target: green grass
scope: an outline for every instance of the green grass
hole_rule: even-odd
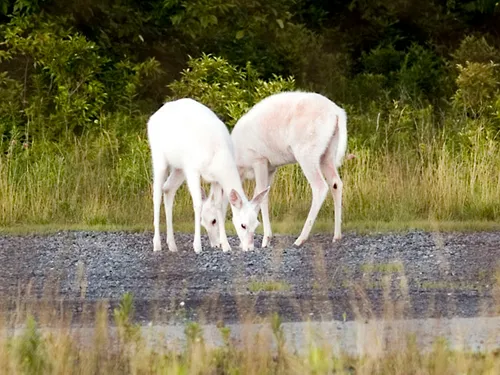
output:
[[[500,223],[493,221],[421,221],[403,222],[399,221],[381,222],[375,222],[365,221],[343,223],[343,234],[355,233],[365,235],[373,235],[379,233],[403,233],[413,230],[420,230],[432,232],[465,232],[488,231],[500,231]],[[129,224],[106,224],[100,225],[78,224],[68,224],[55,222],[47,224],[17,224],[0,227],[0,234],[13,235],[38,234],[51,234],[61,231],[120,231],[136,233],[143,232],[153,233],[153,225],[147,223]],[[304,224],[301,217],[294,222],[276,221],[272,222],[273,231],[275,236],[284,235],[298,236]],[[318,234],[333,233],[333,219],[317,219],[310,234]],[[186,233],[192,233],[194,229],[193,220],[187,221],[174,221],[175,232]],[[232,222],[227,219],[226,224],[226,232],[231,235],[236,235]],[[262,224],[256,231],[262,234]],[[165,230],[163,221],[161,230]]]
[[[268,292],[273,291],[286,291],[290,289],[290,285],[288,283],[281,281],[253,281],[249,283],[248,289],[252,292],[257,292],[264,291]]]
[[[373,140],[364,140],[351,136],[350,151],[357,155],[356,159],[346,161],[340,170],[344,183],[343,208],[343,230],[362,232],[417,229],[432,230],[491,230],[500,228],[500,149],[498,141],[479,125],[461,138],[445,132],[434,136],[410,132],[420,143],[413,144],[405,134],[386,142],[380,134]],[[144,230],[152,230],[151,162],[146,138],[142,135],[118,136],[107,132],[97,136],[85,136],[64,144],[35,141],[26,149],[18,142],[9,146],[4,154],[0,155],[0,225],[7,231],[26,228],[105,228]],[[275,233],[299,234],[311,205],[311,189],[297,164],[280,168],[270,193],[270,212]],[[174,226],[176,231],[192,231],[193,210],[190,197],[184,184],[177,194],[174,206]],[[314,228],[316,232],[331,232],[333,225],[333,200],[329,195],[320,211]],[[249,194],[253,191],[253,184],[247,181],[244,186]],[[355,116],[351,122],[354,129],[359,125]],[[228,223],[228,231],[232,232],[232,225]]]
[[[390,273],[399,273],[404,271],[404,267],[402,263],[400,262],[393,262],[389,263],[369,263],[360,265],[360,268],[362,272],[369,272]]]

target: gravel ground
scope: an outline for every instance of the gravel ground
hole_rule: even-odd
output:
[[[164,251],[157,253],[152,252],[152,233],[99,232],[68,231],[49,235],[0,236],[0,310],[15,311],[23,306],[37,310],[41,306],[55,306],[72,312],[75,319],[102,299],[109,301],[110,309],[117,305],[124,292],[133,292],[137,321],[175,324],[194,319],[209,323],[223,320],[228,323],[241,321],[248,316],[265,316],[275,311],[280,313],[284,321],[323,320],[347,320],[391,315],[393,306],[399,318],[498,316],[500,305],[500,290],[495,289],[496,270],[500,270],[500,232],[462,233],[431,233],[416,231],[400,234],[359,235],[348,232],[339,243],[331,244],[331,234],[315,234],[300,249],[292,246],[296,236],[276,236],[272,248],[245,252],[238,251],[236,237],[229,238],[234,251],[228,253],[209,248],[207,236],[202,237],[204,251],[197,256],[192,249],[192,235],[176,233],[179,253],[170,253],[163,238]],[[282,290],[259,291],[277,287]]]

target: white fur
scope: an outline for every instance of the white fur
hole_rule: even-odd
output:
[[[211,110],[202,104],[192,99],[182,99],[164,104],[148,121],[148,137],[152,155],[154,180],[153,185],[154,217],[154,251],[161,251],[160,227],[160,213],[162,194],[164,199],[167,225],[167,245],[172,252],[177,250],[173,233],[172,216],[172,207],[176,191],[186,179],[193,202],[195,217],[194,251],[198,253],[202,250],[200,228],[200,223],[206,228],[212,246],[222,245],[224,251],[230,250],[224,226],[225,220],[222,214],[222,204],[223,192],[227,194],[233,213],[233,223],[236,227],[242,248],[246,250],[253,247],[253,234],[259,223],[257,217],[260,201],[267,195],[267,191],[262,192],[261,196],[249,202],[245,196],[235,162],[231,139],[227,128]],[[211,190],[208,198],[204,197],[200,183],[200,177],[211,184]],[[167,179],[168,167],[172,171]]]
[[[271,186],[277,167],[298,162],[311,186],[313,197],[309,213],[301,233],[294,245],[300,245],[306,241],[319,211],[330,188],[334,200],[335,218],[334,241],[341,238],[341,230],[342,182],[336,168],[341,166],[347,147],[346,115],[344,110],[327,98],[319,94],[304,92],[285,92],[272,95],[259,102],[236,123],[231,135],[236,155],[236,163],[242,178],[256,179],[256,191],[260,191],[264,186]],[[264,230],[263,248],[267,246],[272,236],[268,210],[268,200],[266,196],[261,205]]]

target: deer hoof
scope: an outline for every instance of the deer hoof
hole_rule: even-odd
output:
[[[299,247],[302,246],[305,241],[305,239],[298,238],[294,243],[294,245]]]
[[[270,243],[271,237],[272,236],[265,236],[262,242],[262,243],[261,247],[264,248],[268,247]]]
[[[202,249],[201,243],[194,243],[193,246],[195,253],[197,254],[201,253]]]
[[[156,252],[161,251],[161,241],[159,237],[157,238],[155,237],[153,241],[153,251]]]

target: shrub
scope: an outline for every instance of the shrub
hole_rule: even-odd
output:
[[[490,62],[500,62],[500,51],[488,43],[484,36],[478,37],[471,35],[467,35],[461,42],[459,46],[452,55],[456,64],[464,65],[468,62],[474,62],[486,64]]]
[[[199,101],[213,110],[228,126],[232,127],[241,116],[260,100],[274,93],[295,90],[295,81],[293,77],[285,78],[276,75],[269,81],[261,80],[256,70],[249,64],[243,69],[236,67],[223,58],[204,54],[198,58],[190,58],[188,62],[188,68],[183,71],[181,79],[173,82],[169,86],[173,93],[169,100],[189,97]]]
[[[373,49],[368,53],[363,52],[361,59],[362,64],[366,72],[383,75],[387,77],[395,72],[399,70],[405,54],[401,51],[397,51],[391,44],[387,46],[379,46]]]
[[[361,111],[365,110],[365,112],[371,103],[376,103],[378,108],[385,103],[390,103],[390,91],[387,84],[388,80],[387,77],[381,74],[362,73],[355,76],[349,83],[348,98],[348,102],[357,105]]]
[[[360,102],[371,101],[381,102],[384,98],[386,103],[388,98],[408,103],[430,103],[435,104],[449,90],[450,76],[443,59],[432,50],[413,42],[406,52],[396,50],[394,46],[390,45],[376,47],[368,53],[363,53],[360,60],[363,71],[355,76],[351,83],[353,99]]]
[[[398,86],[400,98],[406,101],[417,101],[421,100],[435,102],[440,99],[447,90],[449,85],[448,79],[449,75],[445,67],[444,60],[431,50],[420,45],[414,43],[409,49],[402,62],[401,67],[398,73]]]
[[[10,96],[19,96],[19,88],[22,87],[23,99],[22,106],[2,105],[0,109],[0,116],[15,113],[14,123],[21,123],[25,128],[30,124],[29,135],[57,138],[101,128],[100,116],[102,112],[127,109],[130,114],[139,105],[133,101],[140,85],[145,83],[145,77],[154,77],[160,70],[156,60],[149,59],[139,63],[133,63],[126,58],[117,63],[107,56],[106,52],[80,33],[71,28],[65,18],[42,15],[15,17],[9,24],[3,25],[0,31],[0,37],[6,49],[0,52],[0,62],[8,63],[19,68],[9,70],[10,75],[2,74],[1,82],[11,92]],[[5,128],[4,134],[10,130]]]
[[[498,96],[500,88],[498,76],[498,65],[492,62],[486,63],[471,62],[466,61],[465,65],[457,64],[459,72],[456,82],[458,88],[452,99],[454,107],[474,116],[478,116],[482,114],[491,114],[494,109],[495,100]]]
[[[0,134],[1,138],[0,143],[4,146],[4,142],[15,137],[16,130],[22,123],[21,113],[22,109],[22,103],[23,99],[22,94],[22,85],[16,80],[9,77],[5,71],[0,74],[0,96],[2,99],[0,102]]]

